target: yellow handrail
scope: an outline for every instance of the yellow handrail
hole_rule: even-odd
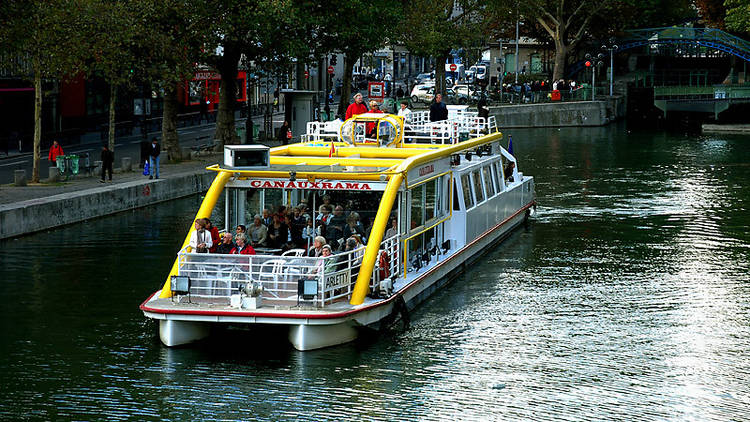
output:
[[[359,305],[363,303],[369,289],[369,283],[388,219],[397,193],[402,182],[409,170],[423,163],[446,157],[459,152],[493,142],[503,137],[501,132],[497,132],[488,135],[455,144],[406,159],[393,171],[379,206],[367,244],[361,267],[352,294],[350,304]]]
[[[194,224],[195,219],[202,218],[209,218],[228,180],[232,177],[232,173],[226,172],[219,172],[209,188],[203,201],[194,219],[191,223],[191,226],[180,250],[187,246],[190,240],[191,234],[195,231]],[[179,255],[178,255],[159,295],[160,298],[168,298],[172,296],[171,287],[171,276],[178,274],[178,265]]]

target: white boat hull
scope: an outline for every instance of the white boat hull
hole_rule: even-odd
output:
[[[197,321],[189,321],[169,319],[163,319],[159,321],[159,331],[161,342],[167,346],[179,346],[201,340],[209,336],[211,328],[211,324],[207,322]]]

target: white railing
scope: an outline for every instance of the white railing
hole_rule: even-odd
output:
[[[489,133],[495,133],[498,129],[496,119],[493,115],[488,118],[479,117],[477,112],[454,110],[451,117],[447,120],[435,122],[429,122],[429,111],[416,111],[409,114],[405,120],[404,141],[410,143],[450,144],[459,142],[463,138],[469,139],[479,137]]]
[[[306,133],[301,136],[302,142],[314,142],[327,141],[331,139],[338,139],[338,132],[341,125],[341,121],[322,122],[312,121],[307,123],[306,129]]]
[[[339,253],[326,257],[307,257],[264,255],[240,255],[191,253],[186,246],[178,254],[178,275],[190,277],[190,297],[195,301],[221,305],[229,305],[231,295],[239,293],[239,289],[249,282],[255,282],[263,285],[262,304],[269,306],[293,306],[301,302],[298,293],[298,284],[301,279],[316,280],[318,284],[318,294],[310,301],[305,299],[304,304],[312,303],[316,307],[322,307],[349,298],[360,269],[365,250],[364,246],[353,250]],[[399,265],[398,236],[382,241],[381,249],[385,254],[382,260],[377,260],[370,286],[377,286],[383,275],[390,277],[398,276],[400,269]]]

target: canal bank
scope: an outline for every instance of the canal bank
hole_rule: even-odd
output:
[[[490,114],[496,117],[498,124],[501,128],[567,127],[580,127],[603,126],[625,117],[627,109],[626,96],[613,96],[600,101],[586,101],[507,105],[490,108]]]
[[[73,179],[69,182],[20,187],[7,186],[0,189],[0,239],[10,238],[63,226],[124,211],[130,210],[203,192],[207,190],[214,177],[214,173],[204,170],[206,166],[216,163],[220,159],[220,155],[214,154],[189,162],[162,165],[159,179],[151,180],[137,170],[130,172],[120,172],[114,175],[114,182],[101,184],[97,177]]]

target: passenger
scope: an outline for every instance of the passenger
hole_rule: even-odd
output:
[[[292,220],[292,224],[299,227],[300,233],[307,225],[307,220],[310,218],[303,213],[303,209],[304,205],[300,205],[293,208]]]
[[[189,245],[192,251],[198,253],[208,253],[209,248],[212,246],[212,242],[210,233],[205,230],[205,226],[204,219],[196,219],[194,225],[195,230],[192,232],[190,240]]]
[[[223,238],[222,236],[221,242],[216,249],[216,253],[223,254],[230,254],[232,250],[236,246],[233,241],[233,235],[230,233],[224,233]]]
[[[322,236],[316,236],[313,241],[313,245],[308,251],[307,257],[317,257],[321,255],[322,247],[326,245],[326,239]]]
[[[247,232],[246,226],[241,224],[239,225],[238,225],[235,233],[235,237],[239,234],[246,234]]]
[[[504,170],[504,173],[506,181],[512,182],[514,181],[514,177],[513,173],[514,173],[515,164],[513,161],[509,161]]]
[[[358,93],[353,96],[354,102],[348,106],[345,115],[345,121],[357,115],[367,113],[367,108],[365,104],[363,104],[363,98],[362,94]]]
[[[329,274],[335,272],[337,269],[338,264],[338,260],[332,257],[332,251],[331,246],[326,244],[322,246],[320,256],[313,271],[314,274]]]
[[[285,223],[281,220],[281,216],[278,214],[273,214],[273,223],[268,229],[268,240],[267,242],[270,247],[277,249],[281,249],[287,241],[288,237],[288,228]]]
[[[435,102],[430,106],[430,110],[429,117],[431,122],[447,120],[448,118],[448,111],[446,105],[442,101],[442,95],[438,93],[435,96]]]
[[[408,105],[405,101],[400,104],[400,108],[397,115],[405,118],[411,113],[411,111],[408,107]]]
[[[337,205],[334,211],[333,215],[330,219],[326,227],[326,234],[325,236],[332,245],[339,242],[344,236],[344,228],[346,225],[346,218],[343,214],[343,207]]]
[[[273,219],[270,211],[268,208],[264,208],[262,212],[262,221],[265,226],[270,228],[270,227],[273,223]]]
[[[305,226],[302,231],[302,236],[303,242],[305,246],[304,247],[308,249],[310,248],[316,235],[312,219],[308,219]]]
[[[396,218],[392,218],[391,220],[391,224],[390,228],[386,231],[384,239],[388,239],[394,236],[398,235],[398,222]]]
[[[359,214],[355,212],[351,212],[347,218],[347,224],[344,229],[343,233],[343,237],[349,239],[353,234],[357,234],[363,238],[365,238],[365,230],[360,221]]]
[[[232,254],[255,255],[256,253],[253,247],[246,243],[247,239],[246,235],[242,234],[236,236],[236,246],[229,252]]]
[[[324,205],[328,207],[333,207],[332,202],[331,204],[331,199],[330,195],[324,195],[322,198],[323,204],[321,205]]]
[[[297,225],[292,221],[292,216],[287,214],[284,218],[284,222],[288,229],[288,240],[285,246],[285,249],[293,249],[301,247],[303,245],[302,234],[302,229],[304,228]]]
[[[218,228],[213,226],[209,218],[205,218],[204,223],[207,231],[210,233],[211,237],[212,245],[209,249],[209,253],[216,253],[217,248],[220,242],[220,237]]]
[[[323,204],[319,208],[319,213],[316,219],[324,224],[328,224],[329,221],[331,217],[331,207],[332,206]]]
[[[262,220],[260,215],[256,214],[254,217],[254,221],[250,228],[250,235],[251,245],[254,247],[263,247],[267,245],[267,240],[268,230],[266,226],[262,224]]]

